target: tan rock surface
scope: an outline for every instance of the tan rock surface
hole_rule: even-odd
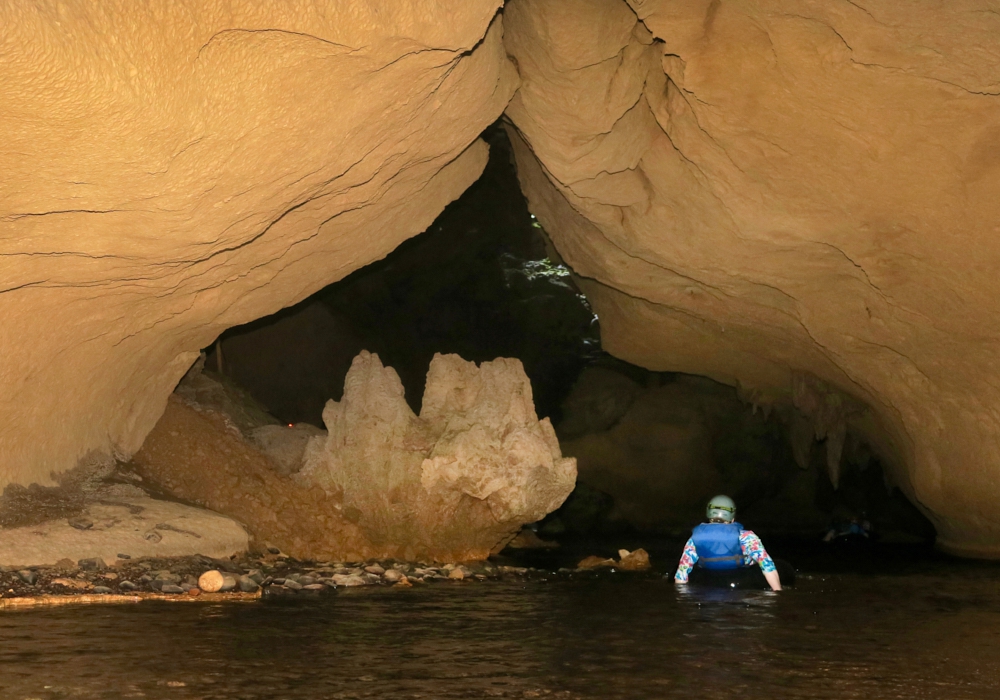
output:
[[[395,545],[407,560],[424,555],[447,561],[482,559],[514,537],[524,523],[535,522],[560,506],[576,484],[576,460],[563,458],[549,419],[537,420],[530,384],[519,361],[503,358],[477,366],[454,355],[436,355],[430,365],[420,416],[416,416],[405,402],[402,384],[393,369],[383,367],[377,355],[364,352],[356,358],[346,378],[343,401],[329,402],[323,416],[330,435],[310,440],[304,465],[296,480],[317,485],[343,499],[343,514],[376,545]]]
[[[0,483],[50,482],[50,474],[70,468],[90,449],[127,456],[137,449],[163,411],[168,394],[205,345],[224,329],[275,312],[372,261],[426,227],[444,206],[474,181],[485,164],[486,146],[476,136],[501,113],[517,83],[503,50],[497,0],[347,0],[340,2],[231,3],[220,0],[183,0],[169,4],[68,2],[10,2],[0,7],[0,66],[0,317]]]
[[[75,529],[64,519],[48,521],[35,525],[0,530],[0,564],[7,566],[53,565],[63,559],[75,561],[82,559],[99,558],[110,564],[116,563],[119,552],[133,558],[152,557],[175,557],[199,554],[215,558],[225,558],[247,550],[249,542],[247,532],[234,520],[216,513],[176,503],[146,498],[138,498],[114,504],[95,504],[88,507],[85,515],[94,525],[86,530]]]
[[[942,548],[969,555],[1000,556],[1000,409],[1000,377],[997,370],[1000,245],[1000,16],[982,0],[916,5],[877,0],[861,3],[630,0],[511,0],[505,7],[505,45],[518,66],[523,84],[510,105],[520,178],[532,208],[566,261],[575,269],[600,319],[605,349],[650,369],[704,374],[737,387],[757,403],[796,402],[796,382],[825,382],[860,407],[826,426],[837,440],[843,422],[865,435],[893,468],[893,478],[934,521]]]
[[[575,460],[561,457],[555,434],[547,419],[539,421],[534,411],[530,385],[518,360],[501,359],[478,367],[455,356],[436,356],[431,365],[421,416],[415,416],[404,401],[402,386],[393,369],[382,367],[376,355],[361,353],[346,378],[343,401],[329,403],[324,415],[330,432],[310,439],[302,469],[292,476],[240,433],[225,413],[172,396],[165,413],[132,461],[143,478],[172,494],[236,518],[247,525],[259,544],[269,543],[298,558],[350,561],[373,558],[433,559],[450,562],[483,559],[514,536],[523,524],[539,520],[560,505],[575,485]]]

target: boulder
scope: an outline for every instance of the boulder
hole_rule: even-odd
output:
[[[300,483],[317,485],[344,501],[342,513],[373,542],[395,544],[412,559],[417,552],[452,560],[481,559],[506,544],[524,523],[535,522],[559,506],[572,490],[576,476],[576,460],[562,457],[554,431],[547,419],[539,421],[533,408],[531,387],[519,361],[502,358],[477,366],[454,355],[435,355],[429,369],[420,416],[415,415],[405,402],[401,381],[392,369],[383,367],[377,355],[363,352],[356,358],[346,378],[343,400],[328,403],[323,416],[330,435],[310,440],[304,466],[296,478]]]
[[[132,558],[152,557],[163,558],[201,554],[216,558],[224,558],[247,551],[250,538],[242,526],[233,519],[220,514],[178,503],[147,498],[131,498],[117,502],[94,503],[87,506],[86,512],[93,525],[85,530],[76,529],[66,520],[51,520],[31,525],[0,530],[0,564],[24,566],[53,565],[63,559],[80,560],[81,568],[103,568],[106,564],[116,562],[122,554]]]

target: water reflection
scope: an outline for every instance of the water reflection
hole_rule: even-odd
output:
[[[782,593],[675,586],[669,581],[611,576],[599,580],[433,585],[412,590],[357,590],[325,600],[262,605],[144,605],[21,612],[0,616],[0,697],[7,698],[379,698],[565,697],[570,698],[661,698],[677,692],[701,698],[858,698],[862,697],[993,698],[1000,684],[1000,609],[995,592],[995,572],[985,569],[981,574],[884,577],[849,575],[806,578]]]

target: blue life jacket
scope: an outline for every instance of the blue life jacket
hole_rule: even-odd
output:
[[[693,529],[692,539],[699,558],[697,565],[710,570],[728,570],[735,569],[745,566],[739,539],[742,524],[735,523],[704,523],[697,526]]]

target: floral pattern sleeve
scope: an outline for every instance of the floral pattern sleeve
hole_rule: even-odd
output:
[[[760,539],[753,531],[747,530],[741,530],[739,538],[741,547],[745,563],[749,565],[754,562],[758,564],[764,573],[775,571],[776,567],[773,561],[766,551]]]
[[[690,571],[698,560],[698,556],[696,550],[693,539],[688,539],[683,551],[674,579],[676,583],[687,583]]]

